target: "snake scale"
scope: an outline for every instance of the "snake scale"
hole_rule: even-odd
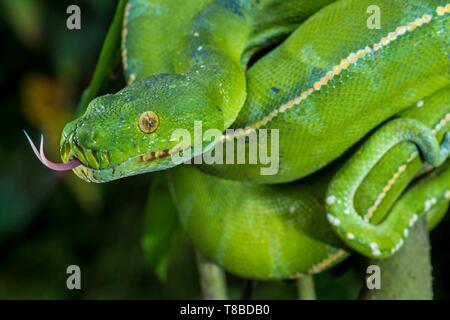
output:
[[[117,93],[97,97],[91,102],[83,115],[65,126],[61,140],[61,155],[66,169],[70,168],[81,178],[90,182],[104,182],[142,173],[168,169],[168,183],[183,225],[201,253],[230,272],[246,277],[260,279],[285,279],[322,271],[342,261],[353,251],[375,258],[389,257],[399,249],[416,221],[426,215],[430,229],[436,225],[448,209],[450,198],[450,163],[447,159],[450,147],[449,4],[440,0],[317,0],[129,0],[124,7],[122,35],[122,61],[128,85]],[[216,129],[223,133],[217,144],[205,138],[199,142],[203,150],[243,138],[263,129],[278,130],[279,168],[275,175],[261,175],[262,164],[213,164],[175,165],[171,156],[176,153],[188,154],[190,159],[200,155],[192,143],[182,148],[172,136],[173,130],[181,128],[194,135],[194,121],[201,121],[203,130]],[[380,8],[380,28],[368,28],[368,6]],[[249,151],[250,141],[246,140],[244,151]]]

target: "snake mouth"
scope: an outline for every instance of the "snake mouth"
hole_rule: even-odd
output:
[[[43,136],[41,136],[41,142],[39,151],[25,131],[25,134],[37,158],[47,167],[56,171],[67,171],[72,170],[80,178],[88,182],[100,183],[115,180],[124,177],[142,173],[161,170],[173,167],[186,160],[184,156],[186,150],[193,148],[189,145],[182,146],[178,145],[174,147],[155,151],[151,151],[128,158],[116,164],[112,163],[110,152],[106,150],[94,150],[83,148],[73,138],[67,137],[61,145],[60,153],[63,163],[56,163],[47,159],[43,150]],[[186,153],[187,158],[190,153]],[[176,156],[176,158],[171,157]]]
[[[69,139],[62,144],[61,151],[62,158],[64,163],[69,163],[73,161],[78,161],[79,165],[71,170],[80,178],[88,182],[93,182],[97,183],[109,181],[132,175],[159,170],[172,167],[178,164],[171,156],[175,155],[182,158],[184,152],[191,148],[190,145],[183,147],[177,146],[170,148],[154,151],[150,151],[134,156],[128,158],[118,163],[114,163],[109,150],[94,150],[83,148],[75,141]]]

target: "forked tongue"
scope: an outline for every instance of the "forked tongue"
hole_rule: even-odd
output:
[[[81,163],[78,159],[74,159],[70,161],[67,163],[55,163],[47,159],[44,153],[43,148],[43,135],[41,135],[40,148],[39,152],[38,150],[25,130],[24,131],[24,132],[35,154],[42,164],[51,169],[57,171],[68,171],[73,169],[79,166]]]

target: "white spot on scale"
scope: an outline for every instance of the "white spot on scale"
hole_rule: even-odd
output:
[[[404,240],[402,239],[397,243],[395,249],[396,247],[396,251],[397,251],[403,246],[404,242]]]
[[[405,238],[408,237],[409,233],[409,231],[406,227],[403,232],[403,234]]]
[[[377,243],[370,243],[370,246],[372,250],[373,255],[378,256],[382,255],[381,254],[381,252],[380,251]]]
[[[335,203],[336,201],[336,197],[334,196],[328,196],[326,200],[327,204],[328,204],[330,205]]]
[[[424,101],[422,100],[420,101],[418,101],[416,105],[419,109],[420,108],[424,106]]]
[[[411,162],[417,158],[418,154],[418,152],[413,152],[408,160],[408,163]]]
[[[340,220],[332,215],[333,214],[328,213],[327,216],[328,221],[332,224],[336,226],[339,226],[341,222],[340,221]]]
[[[427,211],[431,209],[437,202],[437,199],[435,198],[431,198],[433,199],[429,199],[425,201],[425,211]]]
[[[347,233],[347,238],[350,240],[352,240],[356,237],[351,233]]]
[[[327,215],[327,220],[331,223],[333,223],[334,219],[334,215],[333,217],[329,212]]]
[[[409,226],[411,227],[416,223],[418,219],[418,215],[417,214],[413,214],[413,215],[409,222]]]
[[[432,204],[431,206],[431,202],[430,200],[426,200],[424,205],[425,211],[427,211],[431,208]]]

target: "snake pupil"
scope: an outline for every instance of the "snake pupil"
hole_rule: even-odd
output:
[[[159,125],[159,119],[155,112],[149,111],[145,111],[147,112],[142,113],[139,119],[139,127],[142,132],[147,133],[151,133],[157,130],[157,129]]]

